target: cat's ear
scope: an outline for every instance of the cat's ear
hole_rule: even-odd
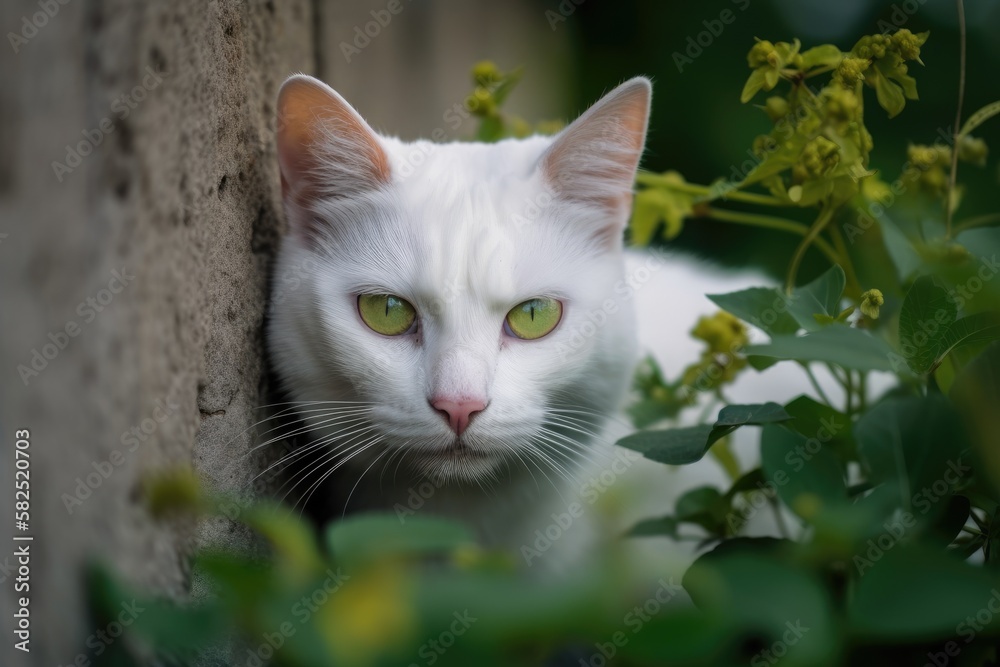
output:
[[[651,82],[645,77],[636,77],[622,84],[606,95],[560,133],[541,158],[540,167],[547,182],[561,197],[607,208],[614,216],[619,228],[625,224],[629,212],[635,176],[644,146],[651,99]]]
[[[377,188],[389,182],[390,170],[387,155],[378,136],[354,109],[334,90],[315,78],[304,75],[295,75],[286,80],[279,91],[277,107],[277,145],[283,197],[300,208],[307,209],[310,203],[326,198],[349,197],[357,193]]]

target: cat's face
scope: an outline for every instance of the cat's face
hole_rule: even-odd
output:
[[[345,401],[304,407],[301,412],[332,447],[330,465],[353,457],[367,466],[394,460],[423,474],[455,480],[480,480],[509,468],[565,470],[585,453],[586,435],[618,407],[632,369],[634,346],[622,265],[621,236],[630,205],[631,184],[642,148],[649,102],[649,82],[638,78],[616,89],[555,139],[539,137],[490,145],[410,143],[377,136],[339,95],[314,79],[299,76],[286,81],[279,100],[279,150],[285,206],[291,229],[280,254],[269,338],[270,349],[284,385],[297,401]],[[282,288],[281,279],[292,274],[296,289]]]

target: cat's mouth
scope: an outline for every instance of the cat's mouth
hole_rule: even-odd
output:
[[[472,448],[460,438],[456,438],[456,440],[446,448],[429,453],[433,457],[448,461],[465,460],[487,460],[493,458],[491,454],[487,451]]]

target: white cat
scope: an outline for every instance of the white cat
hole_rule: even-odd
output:
[[[520,550],[584,494],[597,492],[586,481],[602,471],[623,474],[633,463],[612,449],[606,427],[617,420],[637,359],[635,302],[654,312],[645,338],[683,363],[695,358],[686,334],[698,315],[715,310],[702,294],[737,289],[755,281],[706,279],[697,263],[636,254],[626,259],[621,240],[629,216],[634,177],[643,148],[651,96],[650,81],[636,77],[613,90],[557,136],[502,141],[495,144],[407,142],[377,135],[348,103],[321,81],[302,75],[289,78],[280,91],[278,146],[284,203],[290,230],[283,243],[275,274],[308,265],[301,287],[274,301],[267,340],[276,371],[311,433],[309,471],[297,479],[303,497],[315,493],[321,479],[332,479],[330,513],[366,509],[395,510],[402,520],[416,512],[455,517],[470,523],[485,544]],[[581,527],[562,543],[564,550],[588,536]]]

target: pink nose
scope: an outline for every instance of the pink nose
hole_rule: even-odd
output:
[[[433,408],[446,418],[451,428],[457,435],[461,435],[467,428],[473,414],[482,411],[486,408],[486,402],[476,399],[435,398],[430,401]]]

